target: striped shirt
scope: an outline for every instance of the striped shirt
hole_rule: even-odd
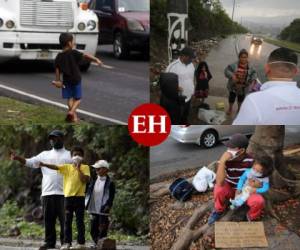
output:
[[[239,179],[242,175],[246,169],[251,168],[254,162],[253,158],[249,155],[247,153],[245,157],[243,160],[239,161],[234,160],[232,161],[227,161],[225,165],[226,165],[226,175],[225,179],[232,187],[236,188]]]

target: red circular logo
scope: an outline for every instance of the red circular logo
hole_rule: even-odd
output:
[[[128,129],[132,137],[136,142],[145,146],[154,146],[159,144],[163,142],[168,136],[170,132],[171,128],[171,121],[169,116],[165,109],[160,106],[156,104],[142,104],[132,111],[129,117],[128,122]]]

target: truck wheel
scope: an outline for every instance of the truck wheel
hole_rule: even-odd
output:
[[[113,48],[114,56],[118,59],[126,58],[129,54],[129,50],[126,45],[123,38],[122,34],[119,32],[115,34],[114,39]]]
[[[91,64],[90,62],[85,62],[87,63],[82,63],[84,64],[80,65],[80,70],[83,72],[87,72]]]

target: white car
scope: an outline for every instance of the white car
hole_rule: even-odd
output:
[[[59,37],[61,33],[66,32],[73,33],[77,50],[94,55],[96,52],[98,41],[98,18],[94,12],[90,10],[84,10],[79,7],[79,3],[75,0],[0,0],[0,62],[8,60],[12,58],[17,58],[23,60],[54,60],[56,56],[62,49],[59,43]],[[81,66],[83,70],[87,70],[89,66],[87,62]]]
[[[219,141],[225,140],[230,138],[233,134],[238,133],[244,134],[248,136],[254,134],[255,126],[242,125],[238,126],[226,125],[188,125],[190,126],[184,125],[173,125],[171,129],[171,134],[170,132],[171,137],[178,141],[182,143],[193,143],[197,144],[206,148],[211,148],[215,146]]]

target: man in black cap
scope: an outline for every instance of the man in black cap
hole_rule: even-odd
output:
[[[55,227],[57,217],[60,223],[60,238],[61,244],[63,244],[64,234],[64,205],[63,182],[62,176],[54,170],[46,168],[41,168],[43,177],[42,182],[42,200],[45,230],[45,243],[38,249],[43,250],[55,248],[56,242],[56,232]],[[69,151],[64,148],[64,133],[58,130],[53,130],[49,135],[48,139],[52,148],[51,150],[44,151],[37,155],[30,158],[26,158],[17,155],[13,152],[11,152],[11,160],[17,160],[23,165],[32,168],[40,168],[39,166],[40,162],[57,165],[67,164],[72,163],[71,155]]]
[[[191,48],[185,47],[185,48],[181,50],[179,58],[173,62],[167,67],[166,72],[169,72],[174,73],[178,75],[179,91],[180,91],[182,96],[186,97],[185,100],[185,104],[184,104],[182,109],[180,123],[178,123],[183,125],[188,123],[188,117],[190,108],[191,98],[194,92],[194,76],[195,68],[192,62],[192,60],[196,57],[194,52]]]
[[[216,177],[216,184],[214,188],[214,209],[210,216],[208,220],[208,224],[211,225],[221,217],[227,206],[226,202],[231,198],[234,198],[238,181],[239,179],[246,169],[251,168],[254,162],[253,158],[246,153],[246,150],[248,146],[248,139],[245,135],[239,134],[235,134],[227,141],[223,144],[227,147],[227,151],[223,154],[219,160],[218,165]],[[254,206],[256,201],[254,201],[252,206]]]
[[[236,119],[234,120],[233,125],[296,125],[300,124],[300,89],[297,85],[297,83],[294,79],[298,72],[298,57],[296,53],[286,48],[278,48],[271,53],[265,66],[265,72],[269,80],[262,85],[259,91],[248,95],[243,103]]]

